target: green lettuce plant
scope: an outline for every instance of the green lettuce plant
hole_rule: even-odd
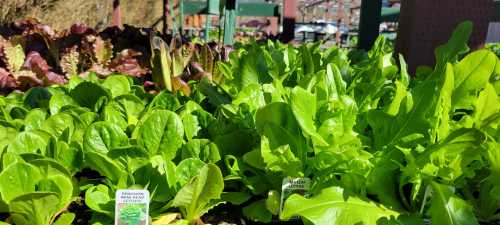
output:
[[[465,22],[458,27],[448,42],[435,50],[436,66],[420,68],[410,76],[403,56],[395,57],[381,37],[370,52],[350,51],[333,47],[325,50],[318,42],[295,47],[275,42],[244,44],[229,53],[227,61],[210,62],[208,54],[193,57],[212,66],[213,79],[206,74],[185,84],[190,88],[189,94],[167,90],[152,95],[142,85],[143,80],[115,73],[103,79],[92,73],[85,78],[73,76],[63,85],[33,88],[24,93],[14,92],[0,98],[0,211],[9,218],[5,222],[16,224],[71,224],[73,220],[97,224],[113,224],[116,190],[130,188],[148,189],[151,197],[149,215],[153,222],[172,214],[181,215],[174,224],[203,224],[214,217],[203,216],[228,207],[241,212],[243,219],[271,224],[299,216],[305,224],[423,224],[426,219],[435,224],[453,225],[491,223],[499,219],[499,136],[500,104],[498,82],[500,64],[497,55],[486,49],[470,52],[466,44],[472,29],[471,22]],[[311,187],[306,196],[292,195],[281,204],[282,181],[286,177],[311,179]]]

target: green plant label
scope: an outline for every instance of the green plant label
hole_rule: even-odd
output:
[[[149,192],[146,190],[118,190],[116,193],[115,218],[115,225],[148,225],[149,199]]]
[[[283,178],[282,187],[281,197],[280,208],[280,213],[282,212],[286,199],[293,194],[298,194],[307,197],[309,189],[310,189],[311,180],[308,178],[292,178],[288,177],[284,179]],[[293,217],[292,220],[297,219],[299,218],[297,217]]]

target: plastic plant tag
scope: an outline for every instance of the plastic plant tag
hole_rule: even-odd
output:
[[[311,183],[311,180],[308,178],[292,178],[286,177],[288,178],[283,179],[282,186],[281,198],[280,209],[280,215],[282,211],[286,200],[290,195],[295,194],[299,194],[307,198]],[[292,217],[291,220],[299,219],[299,217]]]
[[[148,225],[149,219],[149,192],[146,190],[118,190],[116,193],[115,216],[115,225]]]

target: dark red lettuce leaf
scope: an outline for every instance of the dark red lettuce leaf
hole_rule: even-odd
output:
[[[94,66],[94,64],[98,64],[101,66],[105,66],[110,63],[110,62],[113,57],[113,46],[110,40],[103,40],[100,36],[92,35],[87,35],[82,41],[80,51],[81,51],[81,55],[85,57],[83,60],[85,63],[85,67],[89,68]]]
[[[70,29],[66,29],[58,33],[57,45],[58,44],[61,53],[66,53],[71,51],[67,49],[81,48],[83,41],[84,40],[85,40],[87,36],[93,36],[97,35],[97,32],[93,29],[83,24],[73,24]]]
[[[46,60],[37,52],[30,52],[27,56],[25,62],[22,67],[23,69],[33,71],[39,79],[43,80],[44,85],[59,84],[63,84],[67,82],[67,81],[64,76],[62,76],[52,71],[51,72],[51,67],[47,64]]]
[[[96,34],[96,31],[93,29],[84,24],[80,23],[75,23],[77,24],[73,24],[70,28],[70,34],[88,35],[92,34]]]
[[[17,82],[18,87],[15,89],[23,90],[27,90],[32,87],[44,86],[44,82],[42,79],[38,78],[34,72],[27,70],[23,70],[25,71],[21,71],[17,72],[16,76]]]
[[[2,68],[0,68],[0,92],[3,93],[7,93],[16,88],[17,86],[16,80],[14,78],[6,69]]]
[[[150,70],[140,63],[137,58],[142,55],[142,53],[129,49],[127,49],[120,52],[111,62],[109,66],[110,69],[115,72],[125,74],[136,77],[142,77],[150,73]]]
[[[184,76],[182,77],[186,80],[200,80],[205,77],[206,77],[210,80],[212,80],[212,76],[211,73],[205,71],[203,67],[199,63],[195,62],[191,62],[189,68],[189,74],[186,74],[187,76],[188,77]]]

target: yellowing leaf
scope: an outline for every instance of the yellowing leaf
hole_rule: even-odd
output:
[[[152,222],[152,225],[164,225],[169,224],[181,218],[181,215],[178,213],[168,213],[161,216],[156,220]]]
[[[21,67],[24,63],[25,57],[24,51],[21,45],[12,45],[9,44],[5,45],[4,50],[5,56],[7,60],[7,66],[10,71],[11,72],[15,72],[21,69]]]

